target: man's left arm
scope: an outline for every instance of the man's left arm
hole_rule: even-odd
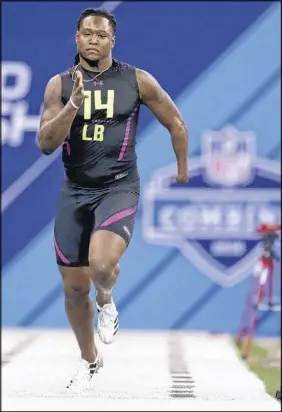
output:
[[[153,76],[142,70],[137,69],[137,79],[140,96],[143,102],[150,110],[164,127],[166,127],[170,133],[172,141],[172,145],[177,159],[178,173],[176,179],[177,182],[182,183],[186,183],[188,180],[188,132],[184,121],[178,109],[170,97],[162,88]]]

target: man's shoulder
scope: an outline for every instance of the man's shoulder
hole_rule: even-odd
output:
[[[113,59],[113,64],[114,70],[120,71],[122,72],[130,70],[131,71],[135,71],[136,69],[136,67],[135,66],[130,64],[126,62],[122,62],[115,59]]]
[[[72,77],[75,70],[75,66],[71,66],[73,67],[68,68],[63,71],[59,73],[58,72],[58,76],[63,77]]]

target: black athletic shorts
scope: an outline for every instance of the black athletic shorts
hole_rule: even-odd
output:
[[[108,230],[118,234],[123,238],[128,246],[133,233],[140,192],[140,182],[137,173],[129,173],[127,176],[107,185],[101,185],[104,187],[93,189],[78,187],[66,179],[60,192],[54,230],[54,243],[57,261],[59,265],[76,267],[89,265],[88,257],[90,238],[93,232],[99,230]]]

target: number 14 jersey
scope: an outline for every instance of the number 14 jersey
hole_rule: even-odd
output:
[[[84,81],[84,102],[77,112],[70,131],[63,145],[62,157],[67,179],[82,187],[96,187],[114,181],[136,169],[136,154],[135,150],[136,138],[136,132],[141,101],[136,76],[136,68],[113,59],[112,67],[92,80],[99,73],[84,69],[79,65],[77,70],[81,70]],[[62,86],[62,98],[63,104],[67,104],[73,89],[73,78],[74,67],[61,74]]]

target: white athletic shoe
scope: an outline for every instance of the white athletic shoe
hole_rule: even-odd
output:
[[[112,303],[106,304],[102,307],[99,306],[97,302],[96,303],[98,311],[98,319],[97,330],[100,338],[103,343],[108,344],[112,343],[116,334],[118,330],[119,325],[118,320],[118,312],[114,303],[112,299]]]
[[[90,363],[83,359],[80,359],[77,372],[74,377],[69,383],[67,387],[68,392],[78,392],[85,389],[89,388],[92,379],[95,373],[97,373],[100,368],[103,367],[103,360],[102,356],[98,353],[95,362]]]

